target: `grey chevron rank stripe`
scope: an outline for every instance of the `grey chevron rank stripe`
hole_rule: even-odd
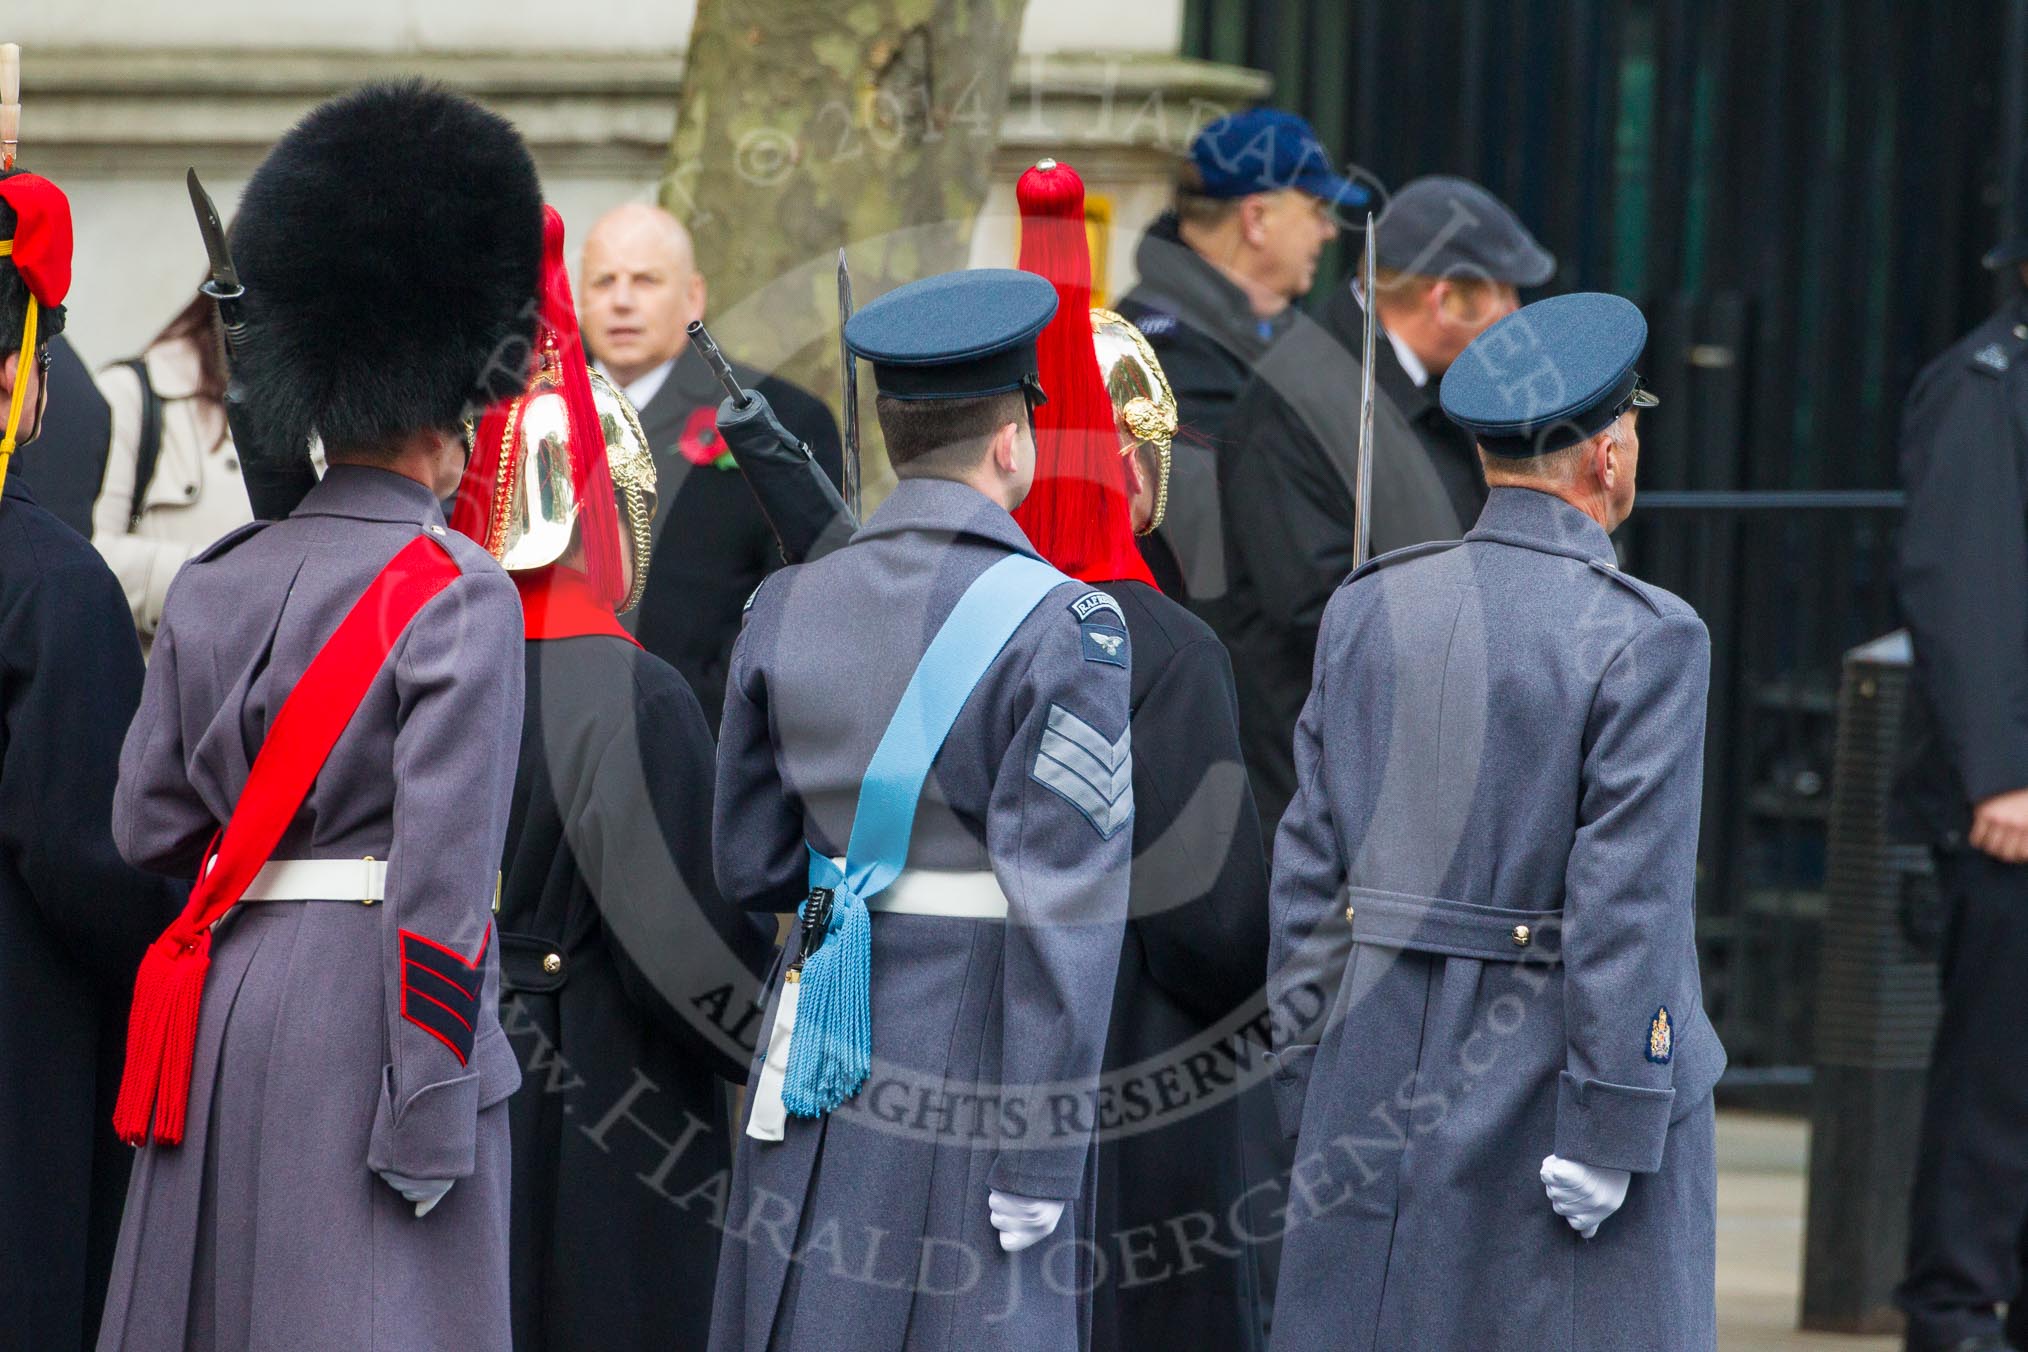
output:
[[[1130,726],[1113,741],[1060,705],[1051,704],[1031,776],[1079,809],[1103,839],[1108,839],[1131,819],[1133,808]]]

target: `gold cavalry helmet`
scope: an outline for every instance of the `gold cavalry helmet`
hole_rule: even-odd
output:
[[[1093,307],[1090,313],[1094,344],[1101,375],[1117,416],[1133,440],[1122,452],[1130,454],[1145,444],[1153,453],[1156,461],[1155,498],[1149,523],[1136,534],[1150,535],[1165,518],[1174,437],[1178,427],[1177,403],[1160,363],[1141,331],[1119,314],[1101,307]]]
[[[581,512],[573,487],[569,418],[556,351],[545,345],[540,366],[523,393],[506,406],[499,452],[502,469],[495,480],[483,543],[508,571],[532,571],[558,562],[569,547]],[[595,369],[588,372],[617,506],[627,589],[621,612],[634,608],[645,590],[657,497],[655,468],[649,445],[630,401]]]

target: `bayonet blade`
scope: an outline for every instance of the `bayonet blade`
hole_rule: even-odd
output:
[[[844,337],[844,327],[855,311],[846,250],[841,247],[838,254],[837,277],[840,335],[840,350],[843,399],[843,476],[844,497],[855,520],[862,520],[860,440],[856,359]]]
[[[189,195],[203,238],[209,261],[211,280],[220,290],[236,296],[242,289],[229,249],[225,232],[214,202],[202,185],[194,167],[188,170],[186,180]]]
[[[1371,488],[1374,447],[1375,361],[1377,318],[1377,247],[1374,215],[1369,211],[1366,218],[1363,267],[1364,313],[1362,331],[1361,384],[1355,513],[1354,568],[1362,566],[1370,556]]]

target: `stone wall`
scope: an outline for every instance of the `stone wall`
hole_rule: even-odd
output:
[[[529,138],[548,189],[577,239],[596,214],[617,201],[651,197],[671,134],[692,6],[679,0],[580,0],[571,11],[589,18],[571,33],[552,33],[554,6],[523,0],[457,5],[425,0],[356,0],[338,10],[300,0],[219,0],[167,7],[141,0],[69,0],[9,19],[4,38],[24,44],[22,163],[54,176],[73,196],[80,238],[70,331],[87,360],[97,365],[133,352],[190,296],[203,272],[203,257],[182,181],[193,165],[226,213],[272,139],[315,102],[361,80],[398,73],[425,74],[469,91],[514,120]],[[1202,120],[1261,96],[1266,80],[1256,73],[1176,57],[1180,5],[1169,0],[1138,6],[1139,26],[1120,32],[1116,8],[1032,0],[997,161],[1000,180],[974,238],[976,263],[1012,264],[1014,245],[1012,183],[1026,164],[1050,154],[1076,164],[1111,219],[1099,268],[1111,293],[1131,283],[1133,242],[1166,199],[1175,155]],[[506,32],[531,35],[515,49],[501,50]]]

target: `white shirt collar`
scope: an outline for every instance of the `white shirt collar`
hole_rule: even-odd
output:
[[[671,359],[620,388],[637,412],[644,408],[657,394],[673,370],[676,360]],[[615,384],[619,384],[603,361],[595,361],[594,367]]]
[[[1430,378],[1427,368],[1409,345],[1390,330],[1383,323],[1379,326],[1393,350],[1401,367],[1417,388],[1425,388]]]
[[[1419,389],[1426,386],[1430,378],[1428,368],[1406,343],[1380,322],[1377,326],[1392,347],[1399,363],[1414,385]],[[1363,290],[1356,278],[1350,282],[1352,293],[1362,307],[1367,303]]]

